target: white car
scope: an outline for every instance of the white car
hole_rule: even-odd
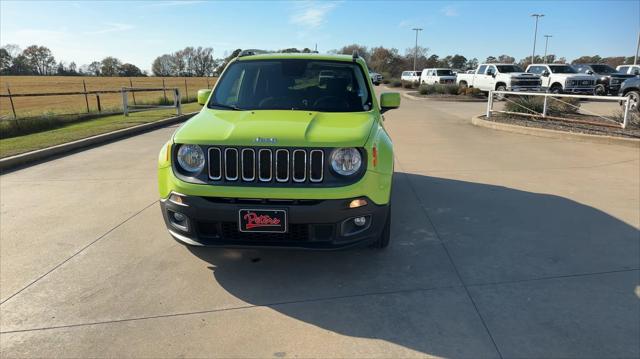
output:
[[[621,65],[616,67],[616,71],[623,74],[638,75],[640,75],[640,65]]]
[[[443,68],[429,68],[427,69],[423,69],[420,79],[420,84],[454,84],[456,81],[456,75],[451,69]]]
[[[597,79],[594,75],[580,74],[569,64],[532,64],[527,67],[527,72],[540,75],[542,82],[542,89],[552,93],[576,93],[593,94]]]
[[[401,81],[404,83],[419,83],[421,74],[421,71],[403,71],[401,77]]]
[[[468,87],[477,88],[482,91],[487,92],[494,90],[503,91],[540,91],[541,81],[539,76],[533,74],[525,73],[519,66],[512,64],[495,64],[481,64],[473,73],[459,73],[456,78],[457,84],[462,87]],[[497,94],[496,98],[500,100],[504,98],[504,94]]]
[[[380,74],[376,72],[370,70],[369,73],[372,83],[376,86],[380,85],[383,79],[383,76]]]

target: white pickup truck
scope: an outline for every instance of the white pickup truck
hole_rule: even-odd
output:
[[[578,73],[571,65],[565,64],[532,64],[527,67],[527,72],[541,76],[542,84],[542,89],[552,93],[576,93],[593,94],[597,78],[591,75]]]
[[[473,74],[461,73],[457,74],[456,83],[462,87],[471,87],[479,89],[486,92],[494,90],[503,91],[539,91],[541,86],[541,80],[539,76],[534,74],[526,73],[518,66],[513,64],[481,64]],[[496,99],[502,99],[504,95],[496,95]]]

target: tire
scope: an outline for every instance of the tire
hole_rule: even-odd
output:
[[[550,93],[557,94],[562,94],[563,90],[561,85],[557,84],[553,84],[555,85],[552,85],[549,91]]]
[[[466,89],[468,86],[467,82],[466,81],[462,81],[459,83],[459,87],[462,89]]]
[[[629,102],[630,102],[629,106],[629,110],[633,112],[640,112],[640,91],[632,90],[634,91],[631,91],[627,92],[625,96],[629,98]]]
[[[593,93],[594,96],[603,96],[607,95],[605,86],[601,84],[599,84],[595,86]]]
[[[376,241],[371,244],[371,247],[377,249],[383,249],[388,247],[390,241],[391,227],[391,205],[389,205],[389,208],[386,222],[381,234],[376,240]]]
[[[497,94],[496,96],[496,100],[499,101],[504,101],[506,97],[506,95],[502,94]],[[500,85],[495,89],[498,91],[506,91],[506,86],[504,85]]]

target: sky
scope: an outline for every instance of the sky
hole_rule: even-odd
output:
[[[546,15],[539,21],[537,54],[544,54],[544,34],[551,35],[548,52],[571,59],[584,55],[617,56],[631,56],[635,54],[640,28],[640,0],[604,1],[324,1],[130,1],[26,1],[0,0],[0,45],[16,44],[23,48],[32,44],[44,45],[51,49],[56,59],[83,65],[110,55],[149,71],[155,57],[190,46],[213,47],[215,57],[223,57],[237,48],[280,49],[294,47],[300,48],[317,46],[321,53],[353,43],[369,46],[397,47],[401,53],[415,44],[415,26],[424,29],[419,35],[417,44],[442,57],[458,53],[470,59],[475,57],[482,61],[489,56],[509,55],[519,59],[532,54],[535,21],[529,14],[540,13]]]

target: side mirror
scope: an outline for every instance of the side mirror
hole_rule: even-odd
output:
[[[210,95],[212,90],[210,89],[200,89],[197,94],[197,100],[199,105],[204,105],[207,101]]]
[[[636,76],[640,75],[640,70],[636,69],[634,70],[633,71],[633,75],[637,75]]]
[[[548,77],[550,75],[549,71],[545,70],[542,74],[543,77]]]
[[[380,96],[380,101],[381,113],[383,113],[389,110],[397,108],[400,106],[400,94],[397,92],[385,92],[387,93],[382,93]]]
[[[595,73],[591,70],[587,70],[586,72],[588,75],[592,75]]]

